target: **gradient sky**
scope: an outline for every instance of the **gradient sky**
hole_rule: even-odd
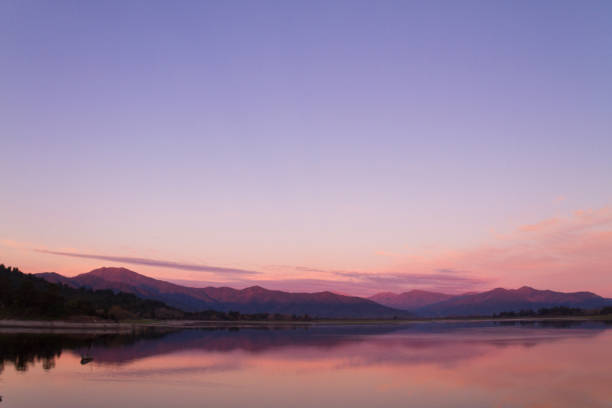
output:
[[[199,285],[222,283],[242,288],[256,282],[270,288],[367,294],[382,290],[432,289],[452,292],[527,285],[560,290],[589,290],[612,297],[612,2],[604,1],[293,2],[15,1],[0,1],[0,245],[0,261],[28,272],[55,271],[71,276],[103,265],[126,267],[151,276]]]

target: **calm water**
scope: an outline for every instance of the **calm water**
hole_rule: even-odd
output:
[[[612,326],[601,323],[552,325],[541,324],[454,324],[428,323],[400,326],[349,326],[294,328],[184,330],[172,332],[151,332],[127,335],[47,334],[0,333],[0,393],[3,397],[1,407],[367,407],[612,407]],[[92,357],[92,362],[82,361],[82,357]]]

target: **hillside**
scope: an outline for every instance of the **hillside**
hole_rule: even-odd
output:
[[[142,275],[125,268],[99,268],[72,278],[68,278],[55,274],[63,279],[67,279],[72,284],[78,287],[86,287],[94,289],[109,289],[133,294],[142,298],[158,300],[185,311],[216,310],[222,310],[219,304],[200,289],[186,287],[155,279]]]

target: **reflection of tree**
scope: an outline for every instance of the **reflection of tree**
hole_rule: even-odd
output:
[[[54,360],[61,355],[62,345],[57,339],[49,338],[45,336],[21,335],[2,335],[0,338],[0,359],[4,366],[4,362],[11,362],[18,371],[25,371],[36,362],[42,361],[45,369],[52,368],[55,364]]]
[[[43,358],[42,365],[44,370],[48,370],[47,371],[55,367],[55,358]]]
[[[5,362],[11,363],[17,371],[26,371],[37,363],[41,363],[44,370],[51,370],[56,366],[56,359],[61,356],[63,350],[81,350],[96,345],[103,348],[110,347],[120,347],[128,345],[145,338],[155,338],[165,335],[167,332],[150,331],[146,330],[139,333],[123,334],[106,334],[102,335],[88,334],[69,335],[63,334],[0,334],[0,375],[3,371]]]

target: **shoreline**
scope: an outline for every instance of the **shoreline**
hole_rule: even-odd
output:
[[[34,320],[12,319],[0,319],[0,333],[7,329],[30,329],[37,330],[44,329],[49,331],[66,332],[74,330],[83,331],[93,331],[102,333],[117,332],[129,332],[149,328],[174,329],[192,329],[220,327],[241,327],[245,328],[252,327],[304,327],[328,325],[396,325],[426,323],[494,322],[534,322],[557,321],[612,321],[612,315],[595,315],[591,316],[521,317],[504,318],[482,317],[431,318],[393,320],[389,319],[352,319],[297,321],[214,321],[190,320],[140,321],[104,322],[77,322],[61,320]]]

